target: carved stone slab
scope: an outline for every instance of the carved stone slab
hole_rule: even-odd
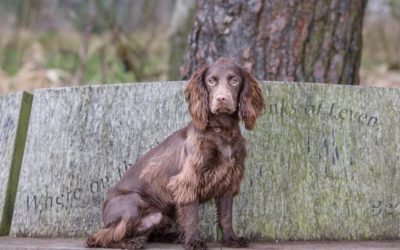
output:
[[[48,89],[41,89],[34,92],[35,97],[32,106],[32,114],[27,138],[25,154],[22,166],[20,182],[12,227],[12,234],[20,236],[84,236],[97,230],[101,224],[101,206],[107,189],[115,183],[126,170],[138,158],[170,134],[186,124],[189,120],[186,105],[183,98],[183,83],[145,83],[141,84],[111,85],[92,87]]]
[[[246,176],[236,208],[236,229],[254,239],[273,240],[338,239],[400,239],[400,89],[392,89],[314,84],[273,83],[264,85],[265,95],[268,103],[265,114],[259,122],[254,132],[248,134],[249,144],[249,156]]]
[[[7,235],[10,229],[16,193],[17,191],[18,180],[23,154],[32,98],[30,94],[22,92],[11,94],[4,94],[0,95],[0,235]]]
[[[254,131],[245,134],[249,142],[247,168],[240,196],[236,200],[234,220],[236,231],[255,240],[356,239],[400,238],[400,122],[400,90],[391,89],[297,83],[269,83],[262,84],[267,102],[266,110]],[[37,90],[35,95],[12,227],[12,234],[19,236],[86,236],[100,227],[100,211],[105,192],[136,159],[170,134],[190,121],[183,95],[184,82],[171,83],[151,83]],[[202,234],[209,238],[214,238],[219,235],[212,206],[206,206],[203,213]]]

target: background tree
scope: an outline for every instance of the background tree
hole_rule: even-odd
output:
[[[187,38],[191,31],[193,24],[194,15],[195,11],[195,0],[176,0],[170,23],[169,32],[169,50],[168,73],[168,80],[175,80],[179,79],[180,74],[179,67],[182,63],[183,55],[185,54],[187,42]]]
[[[358,84],[359,80],[358,72],[360,64],[362,44],[362,30],[363,18],[367,0],[313,0],[299,1],[291,0],[209,1],[203,0],[198,2],[195,23],[189,38],[189,44],[184,63],[181,68],[181,77],[186,80],[197,67],[213,61],[221,56],[232,58],[249,69],[261,80],[300,81],[333,83],[338,84]]]

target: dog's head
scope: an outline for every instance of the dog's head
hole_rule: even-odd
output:
[[[220,58],[217,61],[194,72],[185,90],[186,99],[189,105],[189,110],[193,121],[197,128],[202,129],[206,128],[208,121],[209,114],[232,114],[238,111],[240,116],[248,130],[252,130],[255,124],[256,119],[262,112],[264,108],[264,100],[260,86],[253,76],[246,70],[240,67],[230,60],[225,58]]]

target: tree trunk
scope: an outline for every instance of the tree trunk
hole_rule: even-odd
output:
[[[33,27],[37,20],[37,17],[40,11],[42,1],[40,0],[30,0],[28,1],[20,1],[19,3],[19,7],[18,11],[16,15],[17,21],[17,28],[21,28],[28,29],[32,27]]]
[[[173,12],[170,24],[169,35],[169,51],[168,74],[168,80],[178,80],[180,75],[179,68],[183,61],[182,59],[186,51],[187,38],[191,31],[193,24],[194,15],[195,9],[195,0],[177,0],[175,4],[175,8]]]
[[[295,81],[319,82],[341,84],[358,84],[359,79],[358,72],[361,58],[362,40],[362,23],[367,0],[306,0],[302,1],[292,0],[253,0],[211,1],[203,0],[198,2],[195,24],[190,36],[188,50],[185,57],[185,61],[181,68],[181,75],[183,79],[188,79],[193,71],[199,66],[209,63],[222,56],[231,58],[247,68],[260,80]]]

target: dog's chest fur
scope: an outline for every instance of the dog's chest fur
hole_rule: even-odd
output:
[[[217,197],[223,194],[230,193],[234,194],[238,191],[243,174],[243,165],[237,158],[239,151],[245,146],[238,142],[234,144],[227,144],[217,143],[212,146],[214,147],[209,147],[212,151],[210,155],[204,157],[204,166],[199,173],[198,194],[200,201],[206,201],[212,198]]]

